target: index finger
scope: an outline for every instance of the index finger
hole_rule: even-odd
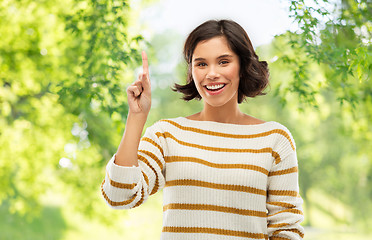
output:
[[[143,73],[147,75],[148,73],[148,59],[146,54],[145,51],[142,51],[142,59],[143,69]]]

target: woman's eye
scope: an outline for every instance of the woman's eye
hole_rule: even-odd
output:
[[[222,65],[224,65],[230,63],[228,61],[224,60],[219,63]]]
[[[197,66],[201,66],[202,67],[206,66],[206,63],[197,63]]]

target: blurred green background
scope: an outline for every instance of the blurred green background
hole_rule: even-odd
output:
[[[120,1],[110,0],[0,0],[0,240],[53,239],[59,240],[90,239],[159,239],[162,222],[162,193],[153,196],[139,208],[126,211],[112,210],[105,203],[100,194],[100,185],[105,175],[105,165],[117,148],[124,130],[127,111],[126,87],[134,81],[141,65],[140,51],[145,48],[149,56],[152,87],[152,108],[145,127],[149,126],[159,119],[190,115],[203,109],[200,101],[182,102],[181,95],[169,90],[172,83],[185,83],[185,64],[180,57],[185,36],[171,29],[153,33],[145,24],[152,19],[140,20],[143,13],[149,13],[165,1],[155,0]],[[277,34],[267,43],[255,47],[259,57],[269,63],[271,82],[266,96],[250,99],[239,106],[243,112],[267,121],[277,121],[288,127],[296,140],[301,194],[304,200],[306,239],[372,239],[372,233],[372,83],[370,77],[372,70],[371,31],[372,2],[368,0],[300,1],[281,0],[296,28]],[[230,1],[226,7],[224,1],[215,1],[214,7],[240,8],[239,1]],[[259,1],[250,0],[251,8]]]

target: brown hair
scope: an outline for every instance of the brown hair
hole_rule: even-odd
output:
[[[250,40],[244,29],[237,23],[231,20],[210,20],[201,24],[190,33],[185,42],[183,54],[188,66],[187,81],[187,85],[179,85],[176,82],[171,90],[183,93],[182,100],[189,101],[195,98],[201,101],[201,97],[197,90],[192,77],[192,56],[196,47],[199,42],[208,40],[215,37],[224,36],[226,39],[231,50],[238,55],[240,62],[240,78],[238,90],[238,103],[240,104],[247,97],[254,97],[258,95],[266,95],[263,91],[267,86],[269,82],[269,75],[268,66],[266,61],[259,61],[258,57],[255,52]]]

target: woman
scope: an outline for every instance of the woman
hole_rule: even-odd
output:
[[[287,128],[274,121],[266,122],[243,113],[237,107],[245,98],[264,94],[263,91],[268,84],[268,71],[266,62],[259,60],[245,31],[239,24],[230,20],[211,20],[202,24],[190,33],[184,47],[184,55],[188,65],[188,73],[187,84],[183,86],[176,84],[174,90],[184,94],[183,100],[200,99],[205,103],[202,111],[190,116],[160,120],[146,129],[144,136],[140,137],[151,106],[151,87],[146,54],[142,52],[143,72],[135,82],[127,88],[129,111],[124,135],[117,151],[107,165],[106,177],[102,184],[102,194],[107,203],[113,208],[126,209],[139,206],[151,195],[163,189],[163,227],[161,239],[177,240],[206,239],[303,239],[304,231],[300,224],[303,220],[302,207],[302,200],[299,195],[297,161],[294,140]]]

